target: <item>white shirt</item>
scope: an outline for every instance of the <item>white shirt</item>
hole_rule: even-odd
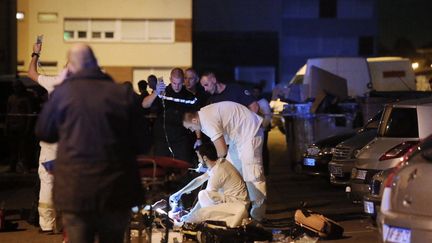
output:
[[[242,143],[243,141],[252,139],[258,131],[261,125],[263,119],[243,105],[234,102],[224,101],[205,106],[198,111],[202,132],[208,136],[213,142],[222,136],[224,136],[227,144],[232,143]]]
[[[249,202],[246,185],[237,169],[228,161],[224,159],[219,159],[216,163],[211,169],[206,172],[209,177],[207,184],[206,190],[215,192],[219,192],[223,194],[225,198],[225,202],[240,202],[245,204]]]
[[[55,86],[59,85],[63,80],[62,74],[60,74],[56,76],[52,76],[40,75],[38,77],[37,82],[48,91],[48,95],[49,94],[54,90]]]
[[[54,76],[39,75],[37,81],[40,85],[46,89],[49,95],[52,91],[53,91],[56,85],[58,85],[62,82],[64,78],[61,73],[60,75]],[[52,144],[41,141],[40,144],[41,148],[40,155],[40,162],[46,162],[44,161],[54,160],[56,156],[57,147],[57,143],[52,143]]]
[[[268,128],[270,126],[272,117],[272,113],[271,108],[268,101],[264,98],[261,99],[257,101],[259,108],[258,114],[264,119],[262,124],[264,128]]]

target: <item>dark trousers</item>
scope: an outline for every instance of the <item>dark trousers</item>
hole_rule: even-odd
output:
[[[123,241],[125,231],[130,219],[130,209],[125,210],[112,211],[100,212],[85,212],[79,213],[63,212],[62,214],[64,227],[66,231],[66,236],[69,243],[94,243],[97,236],[99,243],[122,243]]]

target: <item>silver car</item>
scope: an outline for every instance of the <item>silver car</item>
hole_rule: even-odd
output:
[[[403,163],[403,166],[398,166],[386,179],[381,205],[381,210],[378,219],[379,226],[383,242],[409,242],[413,243],[420,242],[432,242],[432,196],[430,192],[430,185],[432,185],[432,136],[424,141],[419,147],[416,153],[411,156],[408,161]]]
[[[425,138],[432,133],[432,98],[423,98],[425,99],[409,100],[400,102],[393,104],[386,105],[378,130],[377,137],[359,151],[351,176],[350,186],[351,188],[351,197],[354,202],[361,202],[364,196],[368,194],[370,190],[369,185],[372,177],[378,172],[395,167],[408,152],[418,145],[419,140]]]
[[[359,130],[357,135],[342,142],[337,145],[334,152],[331,160],[328,166],[330,177],[330,181],[332,185],[348,185],[350,180],[351,172],[354,166],[355,156],[359,150],[369,143],[372,139],[376,137],[378,125],[382,115],[382,111],[376,114],[373,118],[369,119],[363,128]]]

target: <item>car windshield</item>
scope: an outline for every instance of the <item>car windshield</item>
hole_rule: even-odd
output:
[[[380,125],[378,135],[381,137],[389,137],[412,138],[416,138],[419,136],[418,129],[418,124],[417,113],[416,108],[395,108],[387,107],[384,114],[383,119]]]

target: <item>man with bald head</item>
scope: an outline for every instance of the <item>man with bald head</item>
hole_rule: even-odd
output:
[[[182,118],[185,111],[196,108],[198,104],[193,94],[186,90],[184,86],[184,74],[182,69],[178,68],[175,68],[171,70],[169,81],[170,79],[170,83],[167,87],[163,82],[158,82],[155,92],[143,99],[142,105],[145,109],[150,107],[157,111],[157,118],[154,124],[153,132],[154,150],[154,154],[160,156],[167,156],[182,160],[187,162],[191,162],[193,155],[193,142],[191,132],[183,127],[182,122]]]
[[[137,151],[139,125],[136,118],[140,108],[132,89],[128,86],[116,84],[111,78],[100,70],[95,55],[89,46],[82,44],[77,44],[72,47],[68,53],[68,74],[65,80],[53,91],[49,100],[44,106],[36,126],[36,134],[43,141],[51,143],[58,142],[58,147],[54,173],[54,204],[57,210],[61,211],[69,242],[94,242],[96,237],[102,242],[123,242],[123,234],[130,217],[130,208],[141,203],[143,198],[135,158]]]

